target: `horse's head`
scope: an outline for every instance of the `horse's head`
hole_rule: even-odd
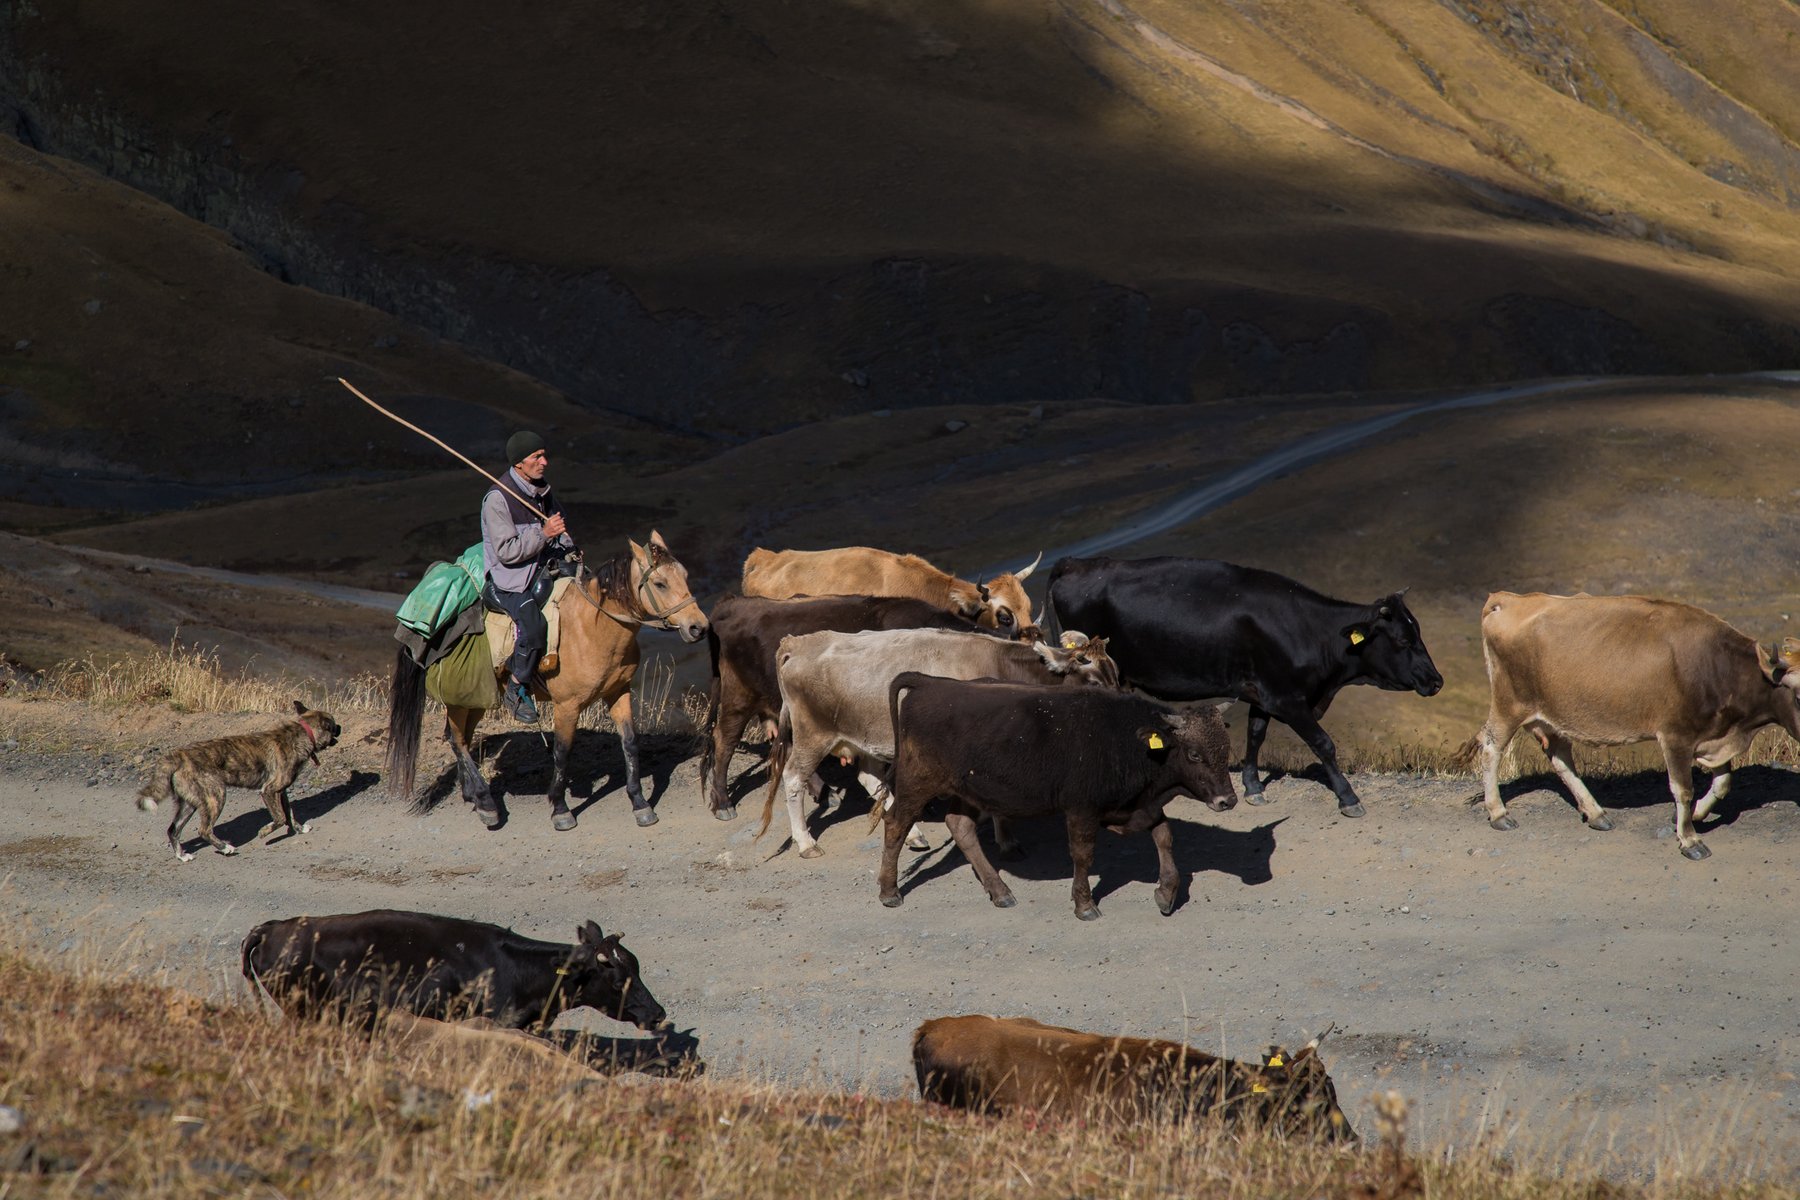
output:
[[[635,605],[648,621],[653,621],[680,634],[684,641],[692,643],[704,636],[709,626],[708,618],[690,591],[686,568],[676,559],[659,532],[653,530],[647,546],[631,541],[632,567],[632,587]]]

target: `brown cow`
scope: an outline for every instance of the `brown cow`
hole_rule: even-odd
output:
[[[1730,789],[1730,760],[1744,751],[1759,730],[1776,723],[1800,739],[1800,710],[1792,687],[1800,681],[1756,642],[1712,614],[1688,604],[1650,597],[1496,593],[1483,604],[1482,634],[1492,696],[1487,724],[1461,751],[1468,762],[1480,756],[1487,817],[1496,830],[1517,828],[1500,797],[1497,780],[1499,758],[1520,726],[1532,731],[1592,830],[1610,830],[1613,823],[1572,768],[1571,742],[1617,746],[1655,739],[1662,751],[1675,804],[1675,827],[1681,854],[1696,861],[1710,854],[1694,827]],[[1710,787],[1696,806],[1691,775],[1696,764],[1714,773]]]
[[[1027,1109],[1061,1117],[1121,1121],[1205,1119],[1339,1142],[1355,1142],[1357,1137],[1339,1106],[1333,1082],[1316,1053],[1323,1034],[1292,1056],[1273,1046],[1259,1065],[1218,1058],[1179,1042],[1098,1035],[1044,1024],[1032,1019],[969,1015],[926,1020],[913,1035],[913,1058],[922,1099],[999,1115]]]
[[[799,596],[852,595],[915,597],[986,626],[1034,641],[1041,634],[1032,621],[1030,600],[1022,586],[1043,556],[1017,573],[1005,573],[985,582],[972,582],[954,577],[915,555],[901,555],[865,546],[813,551],[754,549],[745,561],[741,589],[744,595],[783,599]]]

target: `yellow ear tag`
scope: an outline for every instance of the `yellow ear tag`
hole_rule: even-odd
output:
[[[1163,749],[1165,744],[1163,740],[1159,734],[1152,732],[1147,739],[1147,744],[1150,749],[1155,750]]]
[[[1349,640],[1352,645],[1358,645],[1366,640],[1365,635],[1357,630],[1352,630],[1349,635]]]
[[[1254,1083],[1251,1090],[1253,1094],[1264,1094],[1268,1093],[1270,1089],[1262,1083]]]
[[[1286,1065],[1282,1054],[1278,1053],[1272,1056],[1266,1065],[1273,1067],[1277,1067]]]

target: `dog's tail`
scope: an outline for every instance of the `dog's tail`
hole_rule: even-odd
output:
[[[398,648],[391,682],[386,767],[388,793],[393,799],[409,798],[413,791],[425,700],[425,672],[403,646]]]
[[[160,758],[153,769],[154,772],[150,780],[138,793],[137,806],[143,812],[155,811],[160,802],[175,798],[172,781],[173,767],[166,758]]]

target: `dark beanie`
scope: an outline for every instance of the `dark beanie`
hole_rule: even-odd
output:
[[[506,444],[507,462],[509,466],[517,464],[535,452],[546,449],[545,442],[538,434],[528,431],[519,431],[510,436]]]

